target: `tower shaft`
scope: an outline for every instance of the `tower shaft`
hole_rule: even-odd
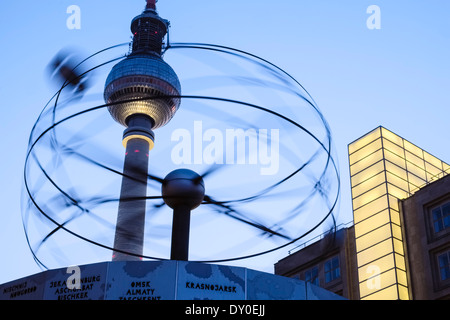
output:
[[[148,116],[141,114],[137,114],[130,117],[128,121],[128,127],[124,132],[123,143],[125,147],[125,156],[121,189],[114,244],[113,261],[130,260],[139,260],[143,253],[145,219],[146,209],[147,184],[149,157],[148,155],[153,146],[153,134],[151,130],[152,121]],[[132,253],[127,255],[125,252]]]
[[[149,142],[144,139],[136,137],[129,140],[126,144],[126,149],[120,198],[114,243],[114,248],[118,251],[114,251],[112,261],[132,260],[140,260],[139,255],[143,255],[144,234],[147,188],[148,162]],[[131,252],[137,256],[126,254],[119,251]]]

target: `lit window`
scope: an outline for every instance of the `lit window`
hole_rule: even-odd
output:
[[[445,204],[432,210],[432,216],[434,229],[435,233],[437,233],[446,229],[450,227],[450,202],[449,202]]]
[[[438,256],[439,265],[440,277],[440,278],[442,281],[450,279],[450,251],[447,251],[447,252]]]
[[[325,276],[325,282],[327,283],[332,281],[340,277],[340,272],[339,257],[337,256],[325,262],[324,268]]]
[[[312,269],[305,271],[305,282],[307,282],[311,283],[315,285],[319,285],[318,271],[318,267],[313,267]]]

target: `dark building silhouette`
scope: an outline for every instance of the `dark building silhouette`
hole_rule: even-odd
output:
[[[353,226],[349,228],[341,228],[334,234],[332,233],[326,234],[318,241],[306,246],[276,263],[275,266],[275,274],[303,280],[326,289],[349,299],[358,299],[358,284],[356,274],[357,269],[355,251],[354,231]]]

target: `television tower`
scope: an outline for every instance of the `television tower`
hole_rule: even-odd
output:
[[[123,134],[123,144],[125,148],[124,166],[114,244],[113,261],[134,260],[140,260],[143,253],[144,233],[149,152],[154,145],[154,134],[152,130],[163,126],[169,122],[179,108],[181,88],[179,80],[175,72],[161,57],[164,38],[168,30],[169,22],[159,16],[156,10],[156,0],[147,0],[147,4],[143,12],[131,21],[131,31],[133,36],[131,53],[123,60],[116,64],[112,69],[106,80],[104,92],[104,100],[109,104],[108,109],[114,120],[126,127]]]

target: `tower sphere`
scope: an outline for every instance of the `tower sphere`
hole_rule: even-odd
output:
[[[179,107],[181,88],[179,80],[175,72],[162,58],[163,39],[167,33],[170,22],[161,18],[156,11],[155,0],[149,0],[144,11],[133,19],[130,26],[133,37],[131,54],[114,66],[108,76],[105,84],[104,97],[106,103],[111,104],[108,109],[113,118],[118,122],[127,127],[129,116],[134,115],[146,115],[152,119],[152,129],[164,126],[173,116]],[[140,99],[139,101],[128,101]]]
[[[168,174],[164,179],[162,186],[162,195],[164,201],[169,207],[174,208],[178,206],[187,206],[192,210],[199,206],[202,202],[204,198],[205,190],[204,182],[201,176],[192,170],[184,169],[176,169]]]
[[[105,84],[104,97],[106,103],[114,103],[107,108],[113,118],[122,125],[127,126],[127,118],[134,114],[144,114],[150,117],[154,123],[152,129],[164,126],[173,116],[179,108],[180,99],[175,96],[180,96],[181,88],[179,80],[174,70],[156,53],[143,53],[129,56],[115,65],[108,76]],[[120,101],[150,98],[145,100],[119,103]]]

